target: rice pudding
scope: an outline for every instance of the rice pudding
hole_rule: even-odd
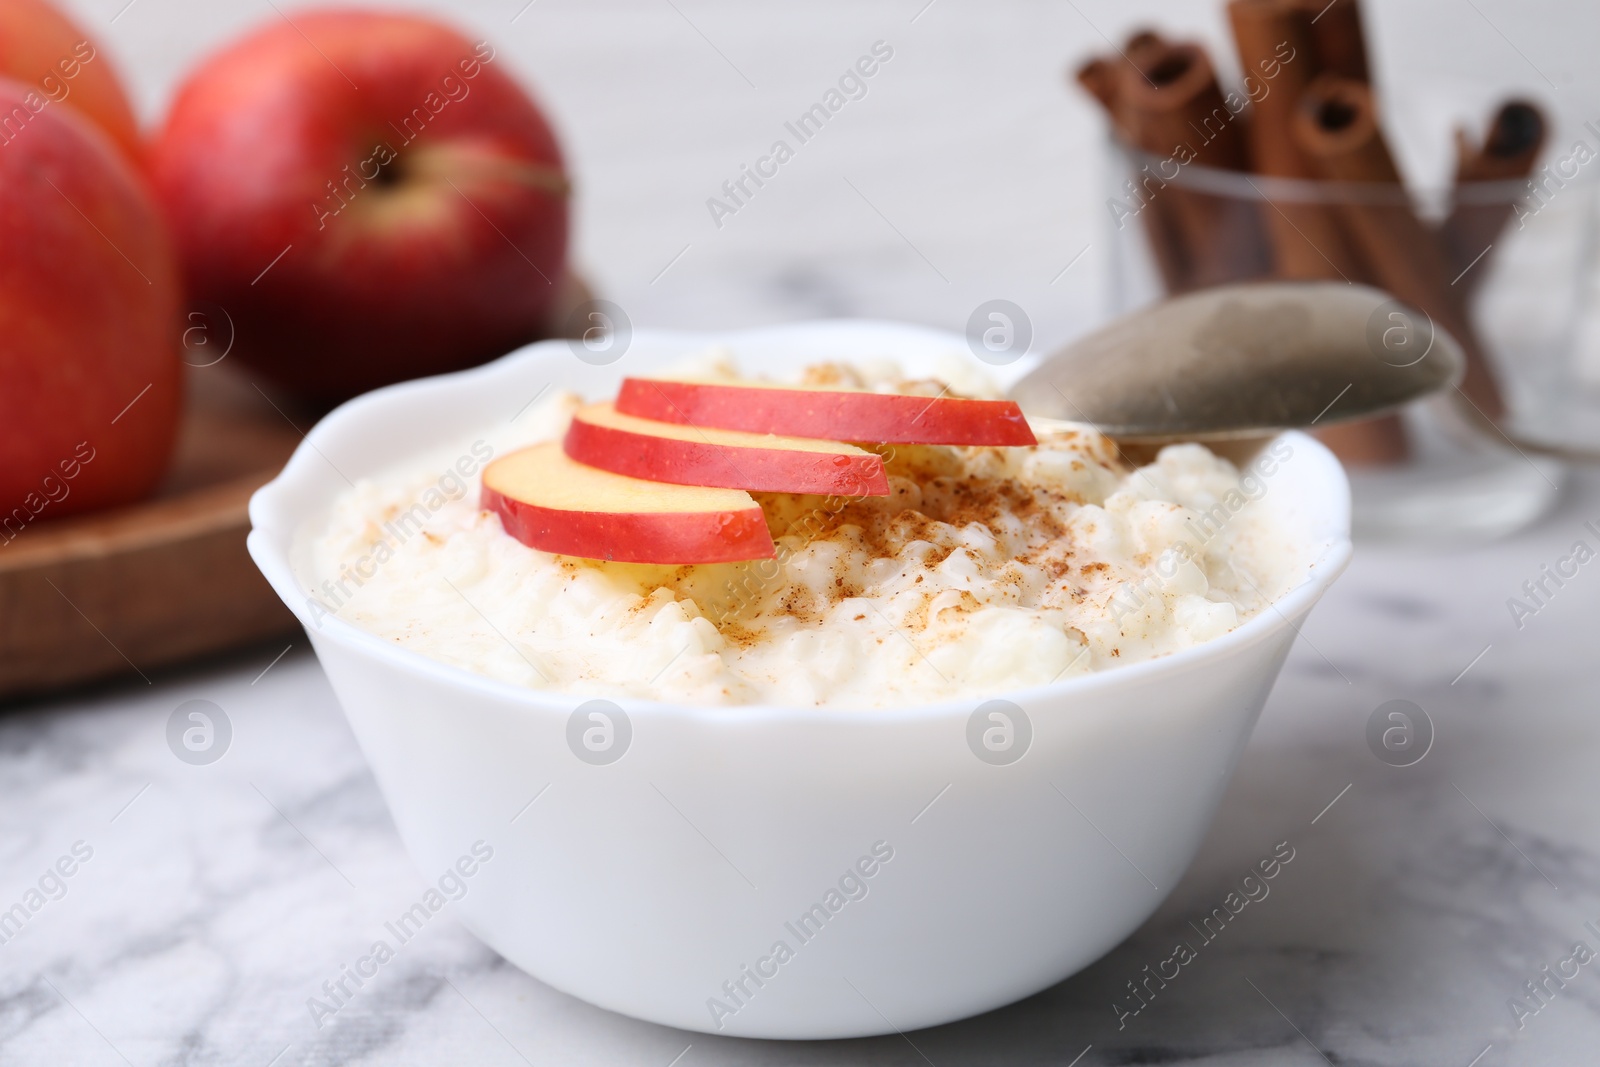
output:
[[[314,621],[332,615],[432,658],[515,684],[584,696],[637,697],[687,704],[876,707],[985,695],[1168,654],[1226,633],[1286,591],[1299,574],[1291,547],[1254,506],[1290,447],[1281,442],[1254,458],[1244,472],[1199,444],[1168,446],[1144,467],[1126,464],[1111,441],[1084,425],[1031,419],[1039,444],[1029,447],[879,446],[890,485],[889,496],[853,498],[756,493],[778,552],[775,560],[672,566],[595,561],[537,551],[506,535],[497,516],[478,507],[477,476],[488,459],[563,434],[583,398],[556,393],[507,423],[357,483],[338,498],[323,529],[304,532],[296,547]],[[826,365],[805,371],[805,383],[937,396],[944,382],[903,380],[893,368]],[[697,373],[733,377],[732,363],[721,355],[701,362]],[[963,395],[986,396],[986,385],[965,377],[956,384]]]

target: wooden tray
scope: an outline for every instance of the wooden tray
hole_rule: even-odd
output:
[[[129,507],[31,526],[0,552],[0,700],[117,676],[146,679],[159,668],[278,636],[290,642],[300,627],[256,569],[245,548],[249,495],[277,473],[316,418],[275,397],[278,408],[225,359],[213,367],[189,368],[187,407],[172,470],[155,498]],[[572,309],[590,296],[582,281],[569,278],[551,320],[564,326]]]

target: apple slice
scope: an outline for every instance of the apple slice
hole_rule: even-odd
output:
[[[739,490],[663,484],[624,476],[581,464],[565,455],[560,442],[550,441],[511,453],[491,462],[483,471],[480,507],[498,514],[507,533],[531,547],[548,552],[612,561],[679,565],[773,558],[776,554],[762,511],[749,494]]]
[[[835,389],[815,389],[758,382],[636,378],[624,379],[615,407],[622,414],[693,426],[834,440],[902,444],[993,445],[1036,445],[1037,441],[1015,401],[918,396]]]
[[[882,458],[849,444],[814,439],[695,427],[620,414],[611,403],[589,405],[575,413],[564,442],[565,454],[579,462],[622,475],[668,483],[759,491],[846,496],[884,496],[890,493]]]

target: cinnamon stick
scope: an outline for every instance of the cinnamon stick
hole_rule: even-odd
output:
[[[1182,186],[1182,169],[1193,165],[1237,171],[1248,167],[1248,153],[1240,116],[1228,109],[1206,53],[1197,44],[1153,42],[1129,55],[1130,62],[1117,68],[1117,116],[1131,145],[1159,158],[1152,177],[1144,179],[1151,203],[1167,200],[1191,268],[1185,288],[1199,288],[1262,274],[1269,268],[1259,216],[1249,200]]]
[[[1159,33],[1150,29],[1140,29],[1132,32],[1125,42],[1123,49],[1124,55],[1132,56],[1146,47],[1159,46],[1163,44],[1163,40]]]
[[[1457,159],[1455,204],[1440,228],[1440,235],[1459,285],[1470,297],[1486,276],[1486,252],[1493,246],[1512,214],[1512,200],[1504,195],[1476,200],[1470,187],[1475,183],[1516,181],[1526,178],[1532,171],[1545,141],[1548,125],[1541,109],[1529,102],[1514,99],[1503,104],[1493,116],[1481,145],[1475,145],[1464,130],[1456,130]]]
[[[1300,98],[1317,73],[1312,16],[1297,0],[1231,0],[1228,13],[1248,91],[1251,77],[1259,80],[1248,134],[1252,168],[1261,175],[1302,180],[1316,180],[1318,172],[1290,134]],[[1272,248],[1275,274],[1291,279],[1366,281],[1369,274],[1356,252],[1336,206],[1317,197],[1274,196],[1270,182],[1261,191],[1270,209],[1262,213]],[[1411,451],[1404,424],[1397,413],[1368,420],[1325,426],[1315,435],[1349,466],[1389,466],[1404,461]]]
[[[1258,97],[1253,92],[1254,110],[1247,134],[1251,168],[1258,174],[1295,179],[1316,179],[1317,171],[1290,134],[1299,99],[1317,72],[1311,16],[1296,0],[1232,0],[1227,9],[1243,72],[1265,90]],[[1272,247],[1275,273],[1286,278],[1362,280],[1365,269],[1351,246],[1338,213],[1329,205],[1283,196],[1273,197],[1270,188],[1262,190],[1270,209],[1262,214]]]
[[[1256,98],[1253,93],[1254,110],[1247,138],[1251,168],[1260,173],[1307,178],[1312,173],[1302,154],[1286,135],[1299,95],[1317,71],[1309,18],[1294,0],[1230,0],[1226,7],[1247,92],[1252,78],[1265,82],[1268,91]]]
[[[1165,48],[1165,40],[1153,30],[1137,30],[1127,38],[1119,55],[1104,54],[1090,57],[1075,72],[1076,81],[1099,101],[1105,109],[1114,126],[1121,128],[1117,111],[1117,68],[1119,64],[1136,64],[1153,49]]]
[[[1376,281],[1401,300],[1417,308],[1459,342],[1469,363],[1461,391],[1488,417],[1497,418],[1505,411],[1486,353],[1466,315],[1461,290],[1452,288],[1449,261],[1436,234],[1419,220],[1406,199],[1400,176],[1379,128],[1371,90],[1362,83],[1327,73],[1316,78],[1305,92],[1291,130],[1297,143],[1325,179],[1387,187],[1371,199],[1353,191],[1340,210]]]
[[[1369,63],[1359,0],[1298,0],[1299,5],[1310,22],[1317,70],[1362,82],[1370,81]]]
[[[1074,76],[1078,84],[1091,94],[1114,120],[1116,105],[1116,78],[1113,58],[1102,55],[1091,57],[1078,67]]]

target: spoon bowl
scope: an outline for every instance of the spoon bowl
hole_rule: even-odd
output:
[[[1121,318],[1054,353],[1012,387],[1009,395],[1029,414],[1091,423],[1112,437],[1129,443],[1223,440],[1265,436],[1284,429],[1313,427],[1374,416],[1459,383],[1466,367],[1457,342],[1422,313],[1375,288],[1346,283],[1274,281],[1225,286],[1181,296]]]

